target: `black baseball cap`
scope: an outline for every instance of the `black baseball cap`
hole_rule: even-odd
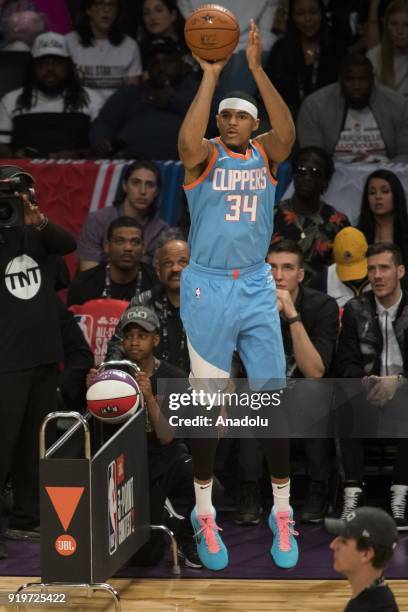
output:
[[[123,330],[130,324],[136,324],[144,329],[149,332],[158,331],[160,328],[160,323],[158,318],[155,312],[150,308],[142,306],[135,306],[128,309],[124,314],[121,321],[122,329]]]
[[[396,524],[392,517],[383,510],[375,507],[362,506],[348,513],[344,519],[339,519],[325,518],[325,524],[326,530],[333,535],[346,538],[363,539],[367,541],[367,544],[376,545],[394,549],[398,541],[398,534]]]

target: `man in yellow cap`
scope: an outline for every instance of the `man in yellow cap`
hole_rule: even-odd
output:
[[[353,227],[346,227],[339,232],[334,239],[333,250],[334,263],[327,268],[326,279],[324,290],[337,301],[339,307],[342,308],[352,297],[357,297],[371,288],[367,276],[367,259],[366,255],[368,246],[365,236],[361,231]]]

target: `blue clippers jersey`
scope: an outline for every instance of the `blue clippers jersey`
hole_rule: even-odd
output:
[[[214,143],[214,153],[205,171],[194,183],[185,186],[191,220],[189,239],[192,260],[201,266],[219,269],[236,269],[248,267],[265,260],[273,231],[273,220],[276,182],[270,174],[266,154],[258,143],[251,141],[245,155],[233,153],[217,138],[210,141]]]

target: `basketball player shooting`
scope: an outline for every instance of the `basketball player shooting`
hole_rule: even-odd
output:
[[[272,128],[269,132],[250,139],[259,126],[258,112],[255,100],[241,90],[229,93],[221,101],[216,118],[220,136],[212,140],[205,139],[211,103],[219,76],[228,59],[210,63],[194,55],[203,71],[201,84],[181,127],[179,135],[179,154],[185,168],[185,189],[191,217],[190,241],[191,255],[190,265],[182,273],[181,298],[181,314],[188,340],[191,364],[191,383],[198,379],[225,379],[224,389],[229,378],[233,351],[238,350],[251,381],[285,379],[285,361],[274,284],[269,266],[264,262],[273,231],[273,214],[277,165],[289,156],[295,137],[295,130],[290,111],[268,78],[261,66],[262,43],[257,26],[252,20],[246,51],[248,64],[264,103]],[[194,464],[196,505],[191,514],[200,559],[207,568],[219,571],[228,565],[228,553],[220,536],[212,501],[212,476],[217,439],[190,439]],[[272,558],[279,567],[291,567],[297,563],[298,551],[293,529],[293,513],[289,503],[289,440],[262,440],[272,480],[274,503],[269,519],[269,525],[275,537],[271,550]]]

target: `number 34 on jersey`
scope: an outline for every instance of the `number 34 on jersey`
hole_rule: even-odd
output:
[[[257,214],[258,196],[257,194],[231,194],[225,197],[230,210],[225,215],[225,221],[239,222],[242,214],[249,214],[249,222],[255,222]]]

